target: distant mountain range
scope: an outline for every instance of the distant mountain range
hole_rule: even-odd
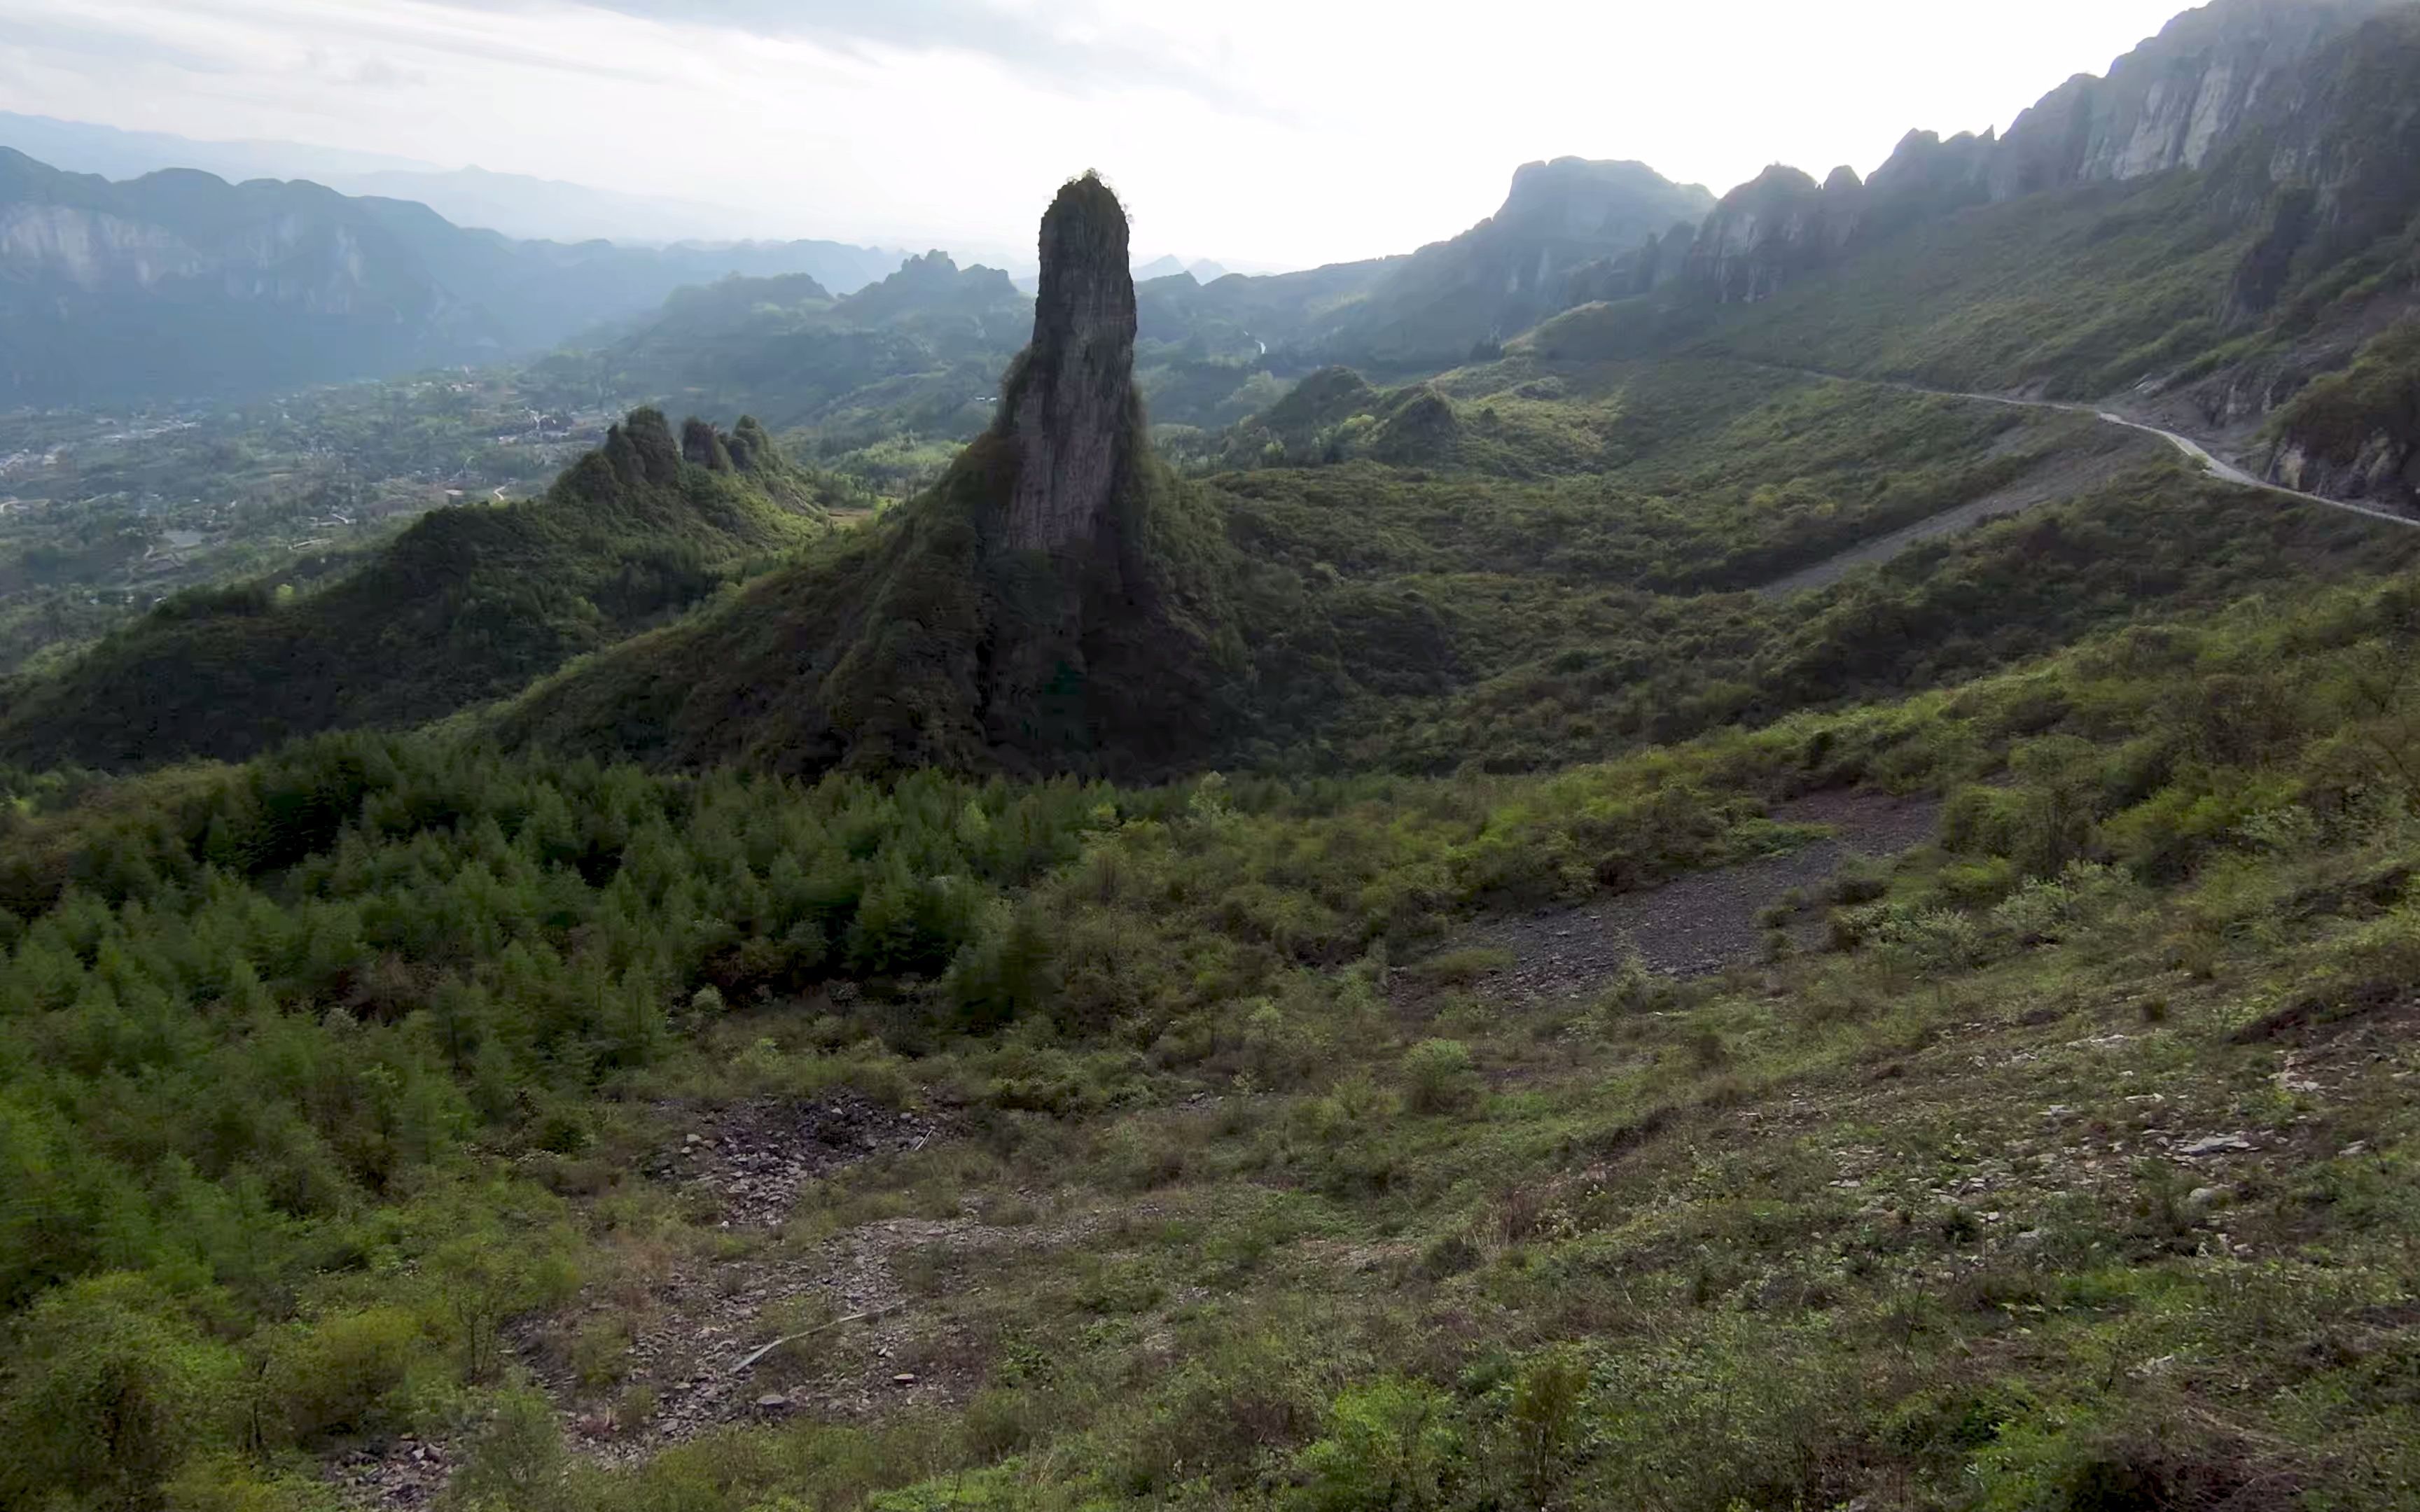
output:
[[[1703,187],[1674,185],[1642,163],[1567,158],[1518,169],[1499,213],[1458,236],[1411,254],[1267,277],[1203,278],[1187,270],[1139,269],[1145,340],[1200,344],[1207,354],[1264,358],[1295,372],[1333,362],[1402,373],[1450,366],[1567,307],[1572,273],[1679,228],[1682,235],[1716,207],[1714,196]]]
[[[650,311],[676,288],[729,276],[806,274],[828,287],[855,288],[895,255],[820,241],[649,247],[514,240],[493,231],[465,229],[414,201],[345,195],[315,183],[256,180],[237,184],[194,170],[168,170],[123,183],[60,170],[0,147],[0,405],[107,403],[132,398],[219,396],[544,350],[600,323]]]
[[[623,243],[729,242],[765,235],[769,218],[746,208],[634,193],[544,178],[278,141],[215,141],[0,112],[0,144],[62,170],[124,181],[168,169],[192,169],[239,182],[258,178],[310,181],[349,195],[396,198],[422,203],[459,226],[493,230],[515,239],[578,242],[603,239]],[[868,251],[867,260],[851,277],[836,263],[818,276],[843,293],[887,275],[906,254]]]
[[[1522,167],[1498,215],[1413,255],[1278,276],[1199,281],[1189,267],[1133,287],[1092,266],[1088,296],[1035,308],[1004,273],[930,255],[843,300],[809,275],[726,280],[682,293],[605,347],[536,365],[578,393],[608,388],[868,440],[981,434],[940,487],[839,549],[865,555],[776,572],[691,631],[602,650],[708,586],[689,577],[594,633],[493,632],[449,619],[459,594],[431,573],[420,640],[450,648],[394,677],[353,644],[377,616],[256,628],[258,598],[158,612],[57,678],[17,684],[0,701],[0,755],[130,765],[203,751],[241,755],[307,727],[410,720],[501,694],[574,653],[602,649],[530,727],[559,745],[689,762],[745,753],[800,770],[839,756],[829,732],[911,700],[919,676],[958,687],[1024,640],[969,612],[956,563],[989,538],[1005,479],[1026,465],[1019,396],[1038,393],[1028,334],[1090,317],[1057,351],[1111,354],[1116,392],[1086,395],[1109,446],[1050,442],[1049,455],[1142,457],[1130,427],[1146,419],[1208,427],[1257,394],[1256,414],[1192,455],[1256,472],[1226,489],[1253,507],[1184,523],[1158,548],[1213,564],[1199,602],[1247,590],[1294,629],[1346,601],[1317,655],[1271,717],[1320,706],[1327,667],[1393,666],[1422,697],[1497,655],[1409,594],[1332,601],[1357,557],[1404,550],[1439,579],[1468,571],[1467,554],[1435,544],[1485,525],[1526,552],[1575,552],[1596,582],[1656,583],[1621,526],[1583,549],[1567,538],[1583,488],[1554,487],[1528,528],[1456,479],[1533,483],[1602,477],[1688,432],[1699,449],[1652,478],[1654,496],[1714,498],[1694,477],[1735,477],[1743,521],[1784,511],[1801,542],[1854,539],[1849,505],[1881,500],[1865,523],[1938,518],[1926,442],[1902,455],[1849,409],[1785,407],[1720,435],[1722,394],[1842,374],[1871,399],[1903,387],[2071,399],[2170,417],[2290,486],[2406,506],[2420,490],[2420,6],[2406,0],[2227,0],[2180,19],[2102,77],[2064,85],[2002,137],[1913,135],[1871,179],[1777,168],[1721,199],[1634,164],[1566,159]],[[99,354],[210,366],[350,346],[347,362],[488,339],[530,301],[621,269],[628,251],[551,247],[458,230],[421,207],[178,173],[115,186],[5,156],[0,161],[1,379],[23,385]],[[1036,689],[1090,659],[1027,660],[1002,762],[1028,760],[1020,729],[1074,729]],[[1847,457],[1859,496],[1795,503],[1783,439]],[[502,511],[536,540],[594,512],[600,464],[583,463],[541,510]],[[210,669],[299,667],[334,668],[275,708],[242,677],[208,685]],[[1706,544],[1738,565],[1691,582],[1748,587],[1781,560],[1735,554],[1715,525]],[[1130,266],[1123,213],[1073,242],[1098,265]],[[1315,362],[1426,378],[1388,390],[1334,369],[1281,393]],[[665,717],[710,682],[732,696],[684,714],[687,747],[664,737]],[[1930,645],[1934,621],[1891,622],[1871,635],[1895,646]],[[831,656],[875,625],[876,658],[842,674]],[[1239,522],[1261,533],[1259,565],[1224,557]],[[1633,405],[1626,385],[1648,373],[1678,385]],[[533,612],[499,591],[483,600],[516,625]],[[604,593],[606,546],[575,561]],[[1136,516],[1166,482],[1135,470]],[[904,565],[878,582],[860,571],[876,552]],[[533,552],[530,585],[571,570]],[[1430,516],[1387,514],[1435,486]],[[1993,442],[1976,466],[2026,467]],[[723,556],[759,545],[755,534],[710,543]],[[1180,603],[1142,582],[1130,605]],[[667,462],[656,486],[698,481]],[[1283,561],[1295,587],[1259,573]]]

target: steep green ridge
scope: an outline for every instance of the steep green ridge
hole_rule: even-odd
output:
[[[1179,482],[1152,461],[1131,497],[1156,535],[1143,569],[1182,616],[1109,615],[1118,626],[1153,625],[1118,645],[1063,639],[1054,617],[1085,594],[1040,568],[1006,569],[985,545],[1015,471],[1014,447],[998,432],[976,442],[932,494],[820,555],[768,576],[695,620],[651,633],[553,677],[503,713],[498,729],[512,743],[687,767],[730,763],[787,773],[939,764],[958,771],[1154,773],[1212,766],[1328,770],[1543,770],[1640,743],[1962,679],[2131,619],[2217,604],[2288,574],[2331,577],[2393,568],[2420,542],[2197,478],[2159,446],[2076,417],[2041,416],[1718,359],[1557,363],[1526,350],[1422,384],[1384,392],[1342,370],[1316,377],[1229,440],[1242,454],[1277,446],[1289,464]],[[1777,600],[1746,592],[1912,522],[2045,478],[2069,478],[2064,498],[2007,524],[1931,545],[1821,592]],[[1151,709],[1160,743],[1111,733],[1088,712],[1113,663],[1116,708]],[[996,702],[1004,656],[1024,655],[1023,690]],[[1055,695],[1034,693],[1039,664],[1065,670]]]
[[[640,409],[563,476],[543,500],[520,504],[458,506],[428,514],[356,572],[288,603],[270,580],[178,596],[54,676],[15,685],[0,719],[0,750],[24,764],[137,765],[198,755],[240,759],[293,736],[334,728],[411,726],[517,690],[572,656],[608,644],[715,593],[752,563],[769,560],[821,532],[823,517],[808,478],[790,468],[761,425],[745,419],[727,436],[693,420],[677,439],[659,411]]]
[[[1539,770],[1594,758],[1611,748],[1971,677],[2116,623],[2226,601],[2285,577],[2361,575],[2411,562],[2420,541],[2316,508],[2295,508],[2195,476],[2163,448],[2079,417],[2049,417],[1713,358],[1605,363],[1556,363],[1525,348],[1501,361],[1389,393],[1342,372],[1315,376],[1238,440],[1315,459],[1208,480],[1254,573],[1247,606],[1264,741],[1259,760],[1341,768]],[[1821,591],[1776,599],[1745,592],[1934,514],[2000,498],[2023,517],[1929,543]],[[1451,414],[1452,455],[1391,464],[1388,427],[1414,397]]]

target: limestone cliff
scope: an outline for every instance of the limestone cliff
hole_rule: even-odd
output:
[[[1094,546],[1115,549],[1112,501],[1141,435],[1140,410],[1132,378],[1138,306],[1130,270],[1127,221],[1113,193],[1094,176],[1065,185],[1043,221],[1040,244],[1041,279],[1032,344],[1012,373],[1001,410],[999,429],[1017,445],[1018,464],[1002,530],[1002,542],[1011,549],[1059,552]]]
[[[2115,63],[2105,77],[2077,76],[2019,116],[1987,166],[1990,191],[1998,199],[2079,183],[2133,179],[2179,168],[2199,168],[2248,124],[2291,105],[2303,66],[2315,53],[2368,17],[2408,6],[2410,0],[2221,0],[2178,16],[2156,37]]]
[[[2270,230],[2238,282],[2238,314],[2263,309],[2316,239],[2341,249],[2385,233],[2387,220],[2411,209],[2410,186],[2387,181],[2411,172],[2415,144],[2414,0],[2221,0],[2180,16],[2114,65],[2106,77],[2078,75],[2019,117],[2006,136],[1911,132],[1868,183],[1842,168],[1821,186],[1801,171],[1777,165],[1725,197],[1698,231],[1684,262],[1695,297],[1719,303],[1753,302],[1833,262],[1855,246],[1971,205],[2186,169],[2223,177],[2228,212],[2245,222],[2267,216]],[[1572,302],[1645,293],[1665,249],[1655,244],[1571,280]]]
[[[1727,195],[1705,223],[1689,255],[1685,276],[1719,303],[1750,302],[1768,297],[1790,280],[1822,266],[1838,255],[1857,230],[1868,202],[1867,189],[1853,171],[1841,167],[1822,187],[1800,170],[1776,164],[1756,179]]]

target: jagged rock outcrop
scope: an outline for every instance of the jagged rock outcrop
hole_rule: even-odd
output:
[[[2379,501],[2407,506],[2420,503],[2420,316],[2395,325],[2362,346],[2340,368],[2289,391],[2270,425],[2262,468],[2270,481],[2335,498]],[[2296,375],[2284,375],[2256,414],[2278,403],[2277,390]]]
[[[1125,214],[1110,189],[1090,174],[1063,189],[1044,220],[1032,342],[1011,364],[994,423],[961,453],[936,486],[839,549],[763,577],[734,601],[537,689],[499,721],[504,738],[688,765],[737,761],[786,772],[914,769],[1147,774],[1175,770],[1238,735],[1236,710],[1253,664],[1232,616],[1239,562],[1215,502],[1175,478],[1151,451],[1132,369],[1138,322]],[[744,426],[725,445],[745,450]]]
[[[1750,302],[1768,298],[1789,281],[1827,263],[1845,247],[1857,229],[1869,201],[1866,187],[1848,168],[1838,169],[1823,186],[1800,170],[1777,164],[1725,197],[1704,224],[1690,254],[1686,276],[1719,303]]]
[[[1863,186],[1844,168],[1819,188],[1807,174],[1778,165],[1727,195],[1699,230],[1687,258],[1687,275],[1700,297],[1715,302],[1752,302],[1834,261],[1853,245],[1969,206],[2098,182],[2132,180],[2183,168],[2229,178],[2233,214],[2269,219],[2268,231],[2238,278],[2237,313],[2264,310],[2311,240],[2325,232],[2338,248],[2382,234],[2381,216],[2408,212],[2411,185],[2385,181],[2414,173],[2413,60],[2401,45],[2420,9],[2412,0],[2221,0],[2183,15],[2114,65],[2106,77],[2078,75],[2019,117],[2006,136],[1913,131]],[[1596,298],[1638,283],[1635,257],[1616,276],[1574,288]]]
[[[1132,379],[1138,306],[1130,270],[1127,220],[1114,194],[1094,175],[1066,184],[1043,220],[1040,246],[1042,274],[1032,344],[1012,371],[1001,411],[1000,429],[1016,442],[1020,456],[1001,537],[1009,549],[1053,552],[1101,546],[1115,550],[1112,501],[1141,432],[1140,406]]]

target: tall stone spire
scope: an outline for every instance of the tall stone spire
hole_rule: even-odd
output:
[[[1065,552],[1103,541],[1109,526],[1113,498],[1128,463],[1139,417],[1132,374],[1138,307],[1129,266],[1129,224],[1119,200],[1096,175],[1089,174],[1063,186],[1041,224],[1040,283],[1032,341],[1013,378],[1000,424],[1018,443],[1020,461],[1005,520],[1004,544],[1012,549]]]

